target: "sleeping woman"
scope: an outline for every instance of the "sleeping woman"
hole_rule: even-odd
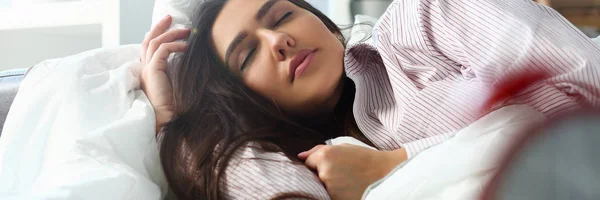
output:
[[[600,48],[554,10],[529,0],[395,0],[373,28],[373,44],[358,44],[347,47],[339,28],[321,12],[302,0],[203,0],[194,17],[193,28],[167,31],[172,21],[168,16],[152,29],[144,41],[141,60],[144,64],[142,86],[155,110],[161,161],[171,189],[179,199],[271,199],[294,198],[319,199],[359,199],[370,184],[383,177],[399,164],[427,148],[442,142],[464,127],[481,117],[483,104],[497,85],[506,82],[505,77],[531,72],[544,72],[544,78],[527,86],[511,97],[497,101],[489,110],[515,104],[528,105],[549,117],[568,111],[588,107],[600,107]],[[350,145],[324,145],[327,140],[340,136],[351,136],[372,146],[378,150]],[[167,59],[171,53],[179,53],[174,64],[167,67]]]

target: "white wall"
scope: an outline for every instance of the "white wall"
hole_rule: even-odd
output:
[[[0,0],[0,8],[7,7],[9,7],[11,5],[12,1],[13,0]]]
[[[335,23],[339,25],[348,25],[352,23],[352,19],[350,13],[350,0],[305,0],[310,3],[325,14]]]
[[[306,0],[306,1],[325,14],[328,14],[328,6],[329,0]]]
[[[72,55],[85,51],[102,47],[102,28],[100,24],[92,25],[38,29],[6,30],[0,30],[0,71],[9,69],[30,67],[44,60]],[[108,13],[102,14],[108,16],[114,16],[118,15],[120,19],[118,29],[118,44],[138,44],[142,42],[146,33],[150,28],[152,11],[154,4],[154,0],[119,0],[119,13]],[[0,6],[9,7],[12,0],[0,0]]]
[[[0,31],[0,71],[9,69],[30,67],[46,59],[66,56],[97,48],[101,46],[101,36],[100,31],[101,27],[98,25],[89,25],[85,27],[66,27],[54,29],[50,32],[46,29],[33,29],[14,31]],[[84,32],[75,33],[71,30],[75,29]]]
[[[121,0],[120,9],[121,22],[120,29],[120,44],[140,44],[143,40],[146,32],[149,31],[151,25],[152,13],[154,4],[154,0]]]

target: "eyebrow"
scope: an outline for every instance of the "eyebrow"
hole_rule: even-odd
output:
[[[238,33],[228,47],[226,51],[225,62],[226,66],[229,66],[229,56],[230,58],[232,52],[237,48],[248,35],[249,34],[245,31],[241,31],[243,32]],[[266,2],[259,8],[259,9],[255,15],[255,20],[260,21],[264,18],[264,16],[268,13],[272,6],[280,0],[270,0]]]

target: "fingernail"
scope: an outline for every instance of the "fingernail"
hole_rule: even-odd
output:
[[[299,152],[298,157],[302,157],[303,155],[307,153],[307,151],[305,151],[300,153]]]
[[[167,19],[171,17],[172,16],[168,14],[163,18],[166,19]]]

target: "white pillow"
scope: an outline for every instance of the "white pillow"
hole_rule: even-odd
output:
[[[364,15],[357,15],[356,14],[354,23],[351,30],[350,34],[345,33],[346,38],[348,42],[347,41],[347,46],[350,46],[354,44],[363,42],[365,43],[372,44],[372,30],[376,23],[377,23],[378,19],[370,16]]]
[[[191,18],[195,10],[198,5],[203,0],[156,0],[154,7],[152,21],[152,28],[162,19],[167,15],[172,15],[173,21],[171,28],[172,29],[176,28],[191,27],[192,23]]]
[[[600,36],[594,39],[591,40],[595,41],[598,45],[600,45]]]

